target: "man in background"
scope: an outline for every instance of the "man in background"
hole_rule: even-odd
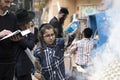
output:
[[[52,18],[49,23],[55,28],[56,28],[56,29],[58,32],[57,38],[59,38],[63,37],[63,27],[62,27],[66,18],[69,13],[69,12],[67,8],[61,8],[59,12],[58,11],[58,15]]]

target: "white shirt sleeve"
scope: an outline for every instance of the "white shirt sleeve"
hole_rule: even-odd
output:
[[[77,42],[73,43],[75,44],[71,44],[73,45],[70,49],[71,53],[72,52],[77,48]]]

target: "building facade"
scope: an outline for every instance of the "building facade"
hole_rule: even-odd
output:
[[[76,14],[77,16],[77,18],[83,19],[87,19],[87,16],[91,14],[97,13],[98,12],[97,7],[98,9],[98,5],[100,5],[102,0],[46,0],[48,1],[44,3],[45,6],[43,8],[43,12],[41,16],[41,23],[48,22],[49,22],[52,17],[56,15],[57,15],[58,11],[59,11],[60,7],[64,7],[68,8],[69,12],[69,14],[66,20],[65,21],[64,28],[67,28],[69,23],[70,23],[72,18],[73,14]]]

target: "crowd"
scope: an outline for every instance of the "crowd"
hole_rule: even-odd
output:
[[[94,44],[92,38],[91,39],[92,33],[92,29],[88,28],[85,28],[81,34],[79,33],[79,29],[77,29],[72,33],[66,36],[68,38],[64,38],[63,31],[63,27],[65,19],[66,19],[69,12],[66,8],[61,8],[57,15],[51,19],[49,23],[45,23],[40,25],[38,29],[34,27],[34,22],[33,20],[36,14],[32,11],[28,11],[24,9],[19,9],[14,13],[13,13],[9,10],[11,3],[15,0],[0,0],[0,39],[12,33],[17,30],[21,30],[22,31],[26,30],[30,31],[24,36],[19,35],[21,34],[16,34],[6,39],[0,40],[0,80],[13,80],[13,78],[16,80],[32,80],[32,78],[31,74],[35,76],[38,80],[66,80],[65,68],[64,61],[64,54],[66,50],[71,51],[68,53],[75,53],[76,57],[75,64],[76,64],[76,68],[80,67],[84,69],[88,67],[89,67],[89,63],[91,59],[91,54],[93,47],[94,49]],[[33,56],[34,60],[30,58]],[[79,41],[78,37],[80,37]]]

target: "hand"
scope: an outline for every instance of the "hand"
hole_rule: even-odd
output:
[[[34,75],[37,79],[41,79],[41,73],[35,72]]]
[[[31,32],[32,33],[34,34],[34,27],[31,27],[29,28]]]
[[[73,34],[77,34],[79,32],[79,28],[75,29],[75,30]]]
[[[7,30],[5,29],[0,32],[0,37],[3,37],[12,33],[10,30]]]
[[[22,36],[18,34],[19,35],[15,35],[9,38],[11,39],[11,40],[16,42],[17,41],[21,40],[23,37]]]

